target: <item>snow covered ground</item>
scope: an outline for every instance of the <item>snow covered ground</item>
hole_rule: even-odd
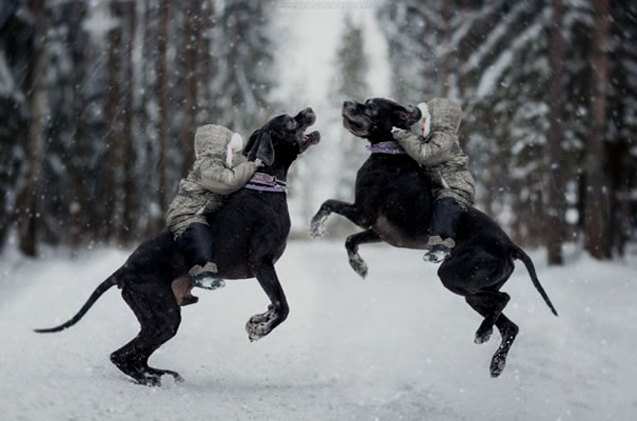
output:
[[[375,420],[637,420],[637,256],[624,262],[600,263],[579,255],[567,268],[547,268],[540,253],[534,254],[541,281],[561,315],[553,317],[532,285],[521,263],[504,289],[513,296],[506,312],[522,329],[509,356],[507,368],[499,379],[489,378],[488,364],[500,338],[496,333],[488,344],[474,345],[473,335],[481,320],[460,298],[445,290],[435,276],[435,267],[422,263],[419,252],[394,249],[382,245],[362,247],[362,254],[371,267],[367,280],[359,279],[348,266],[342,242],[313,242],[292,242],[277,268],[291,306],[291,317],[268,337],[250,344],[242,327],[250,315],[264,310],[268,302],[255,280],[230,282],[225,289],[214,292],[200,291],[201,303],[184,309],[180,333],[151,358],[152,365],[178,370],[187,380],[179,385],[165,377],[163,388],[140,387],[130,382],[109,363],[108,354],[138,333],[136,320],[114,289],[108,292],[76,327],[58,334],[37,335],[31,329],[55,324],[73,315],[96,285],[122,263],[128,253],[111,249],[94,250],[73,261],[58,251],[39,261],[31,261],[5,253],[0,260],[0,419],[5,420]]]

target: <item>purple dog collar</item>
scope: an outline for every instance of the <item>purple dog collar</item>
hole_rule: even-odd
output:
[[[406,154],[405,150],[403,149],[397,141],[384,141],[386,142],[381,142],[373,144],[367,145],[367,149],[373,154],[392,154],[390,155],[399,154]]]
[[[244,187],[247,189],[265,192],[282,193],[287,193],[287,183],[271,175],[259,172],[256,172],[250,180]]]

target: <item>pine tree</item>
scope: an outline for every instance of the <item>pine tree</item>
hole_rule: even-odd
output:
[[[344,100],[365,101],[365,96],[369,90],[367,75],[369,64],[364,48],[363,28],[353,23],[350,15],[346,15],[339,46],[336,52],[336,72],[333,85],[336,89],[332,94],[334,107],[339,110]],[[357,170],[368,155],[360,139],[356,138],[344,130],[340,130],[340,134],[338,146],[338,151],[335,155],[339,159],[337,189],[336,195],[339,199],[348,201],[353,200],[356,175]]]
[[[563,25],[563,5],[561,0],[552,0],[552,23],[548,34],[549,56],[551,71],[549,83],[549,117],[550,127],[548,133],[548,147],[549,177],[551,181],[548,185],[547,222],[547,238],[548,260],[549,264],[559,265],[563,264],[562,243],[564,235],[565,189],[562,150],[563,129],[562,122],[563,106],[562,75],[564,67],[563,57],[564,51],[564,40],[561,32]]]
[[[273,85],[272,68],[271,42],[268,36],[269,26],[268,3],[245,0],[238,0],[225,3],[222,9],[217,11],[217,22],[213,37],[212,56],[215,76],[212,85],[211,99],[214,105],[211,116],[215,122],[242,133],[255,129],[270,114],[269,95]]]
[[[593,48],[591,60],[593,65],[591,117],[591,129],[587,147],[585,162],[585,168],[587,180],[587,195],[585,211],[585,248],[593,256],[600,259],[610,258],[610,236],[609,217],[610,213],[609,180],[603,168],[605,163],[605,128],[608,108],[607,87],[609,79],[609,62],[608,53],[610,13],[608,0],[594,0],[594,17]]]
[[[45,74],[47,69],[49,47],[46,33],[49,23],[45,3],[41,0],[30,0],[27,12],[32,16],[30,40],[32,46],[25,71],[24,86],[23,90],[26,94],[29,113],[26,128],[25,168],[22,184],[17,196],[16,207],[19,244],[20,249],[26,256],[35,256],[37,252],[38,232],[38,221],[42,205],[40,199],[42,183],[42,164],[44,149],[45,122],[48,105]]]
[[[28,19],[29,16],[19,9],[23,6],[16,1],[11,1],[4,4],[3,12],[0,16],[0,113],[3,117],[0,126],[0,249],[2,249],[8,233],[15,220],[15,206],[18,183],[23,177],[19,177],[24,159],[24,149],[29,112],[27,100],[21,81],[21,77],[27,65],[30,54],[31,36],[31,23]]]
[[[637,65],[637,5],[627,2],[612,2],[610,11],[611,15],[611,39],[610,58],[612,62],[609,98],[609,119],[612,123],[607,133],[608,160],[613,164],[609,166],[611,189],[610,199],[611,219],[611,252],[624,255],[626,242],[630,239],[637,224],[637,207],[631,195],[637,185],[637,155],[635,147],[636,141],[634,134],[637,133],[637,74],[634,70]]]

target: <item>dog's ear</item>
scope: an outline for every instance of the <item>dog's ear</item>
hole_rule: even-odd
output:
[[[242,154],[248,158],[250,153],[253,148],[254,148],[255,144],[258,139],[260,133],[260,129],[256,129],[250,136],[246,144],[243,149]]]
[[[422,117],[422,113],[418,107],[411,105],[405,107],[400,107],[395,110],[392,116],[392,122],[393,126],[405,129],[407,129],[416,122]]]
[[[270,166],[273,164],[275,156],[274,148],[272,142],[269,132],[267,132],[262,134],[259,138],[259,143],[256,149],[256,158],[261,160],[266,166]]]
[[[268,131],[262,133],[261,130],[255,130],[250,137],[242,153],[247,157],[249,161],[253,161],[259,158],[267,167],[273,164],[275,155],[271,137]]]

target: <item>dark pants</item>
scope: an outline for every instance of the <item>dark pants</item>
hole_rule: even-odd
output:
[[[209,225],[200,223],[191,223],[181,235],[176,240],[177,245],[183,254],[189,267],[197,265],[203,266],[208,262],[215,262],[214,241],[212,231]]]
[[[449,197],[446,197],[434,202],[430,230],[430,236],[439,236],[443,239],[450,238],[454,239],[455,237],[460,217],[466,210],[454,199]]]

